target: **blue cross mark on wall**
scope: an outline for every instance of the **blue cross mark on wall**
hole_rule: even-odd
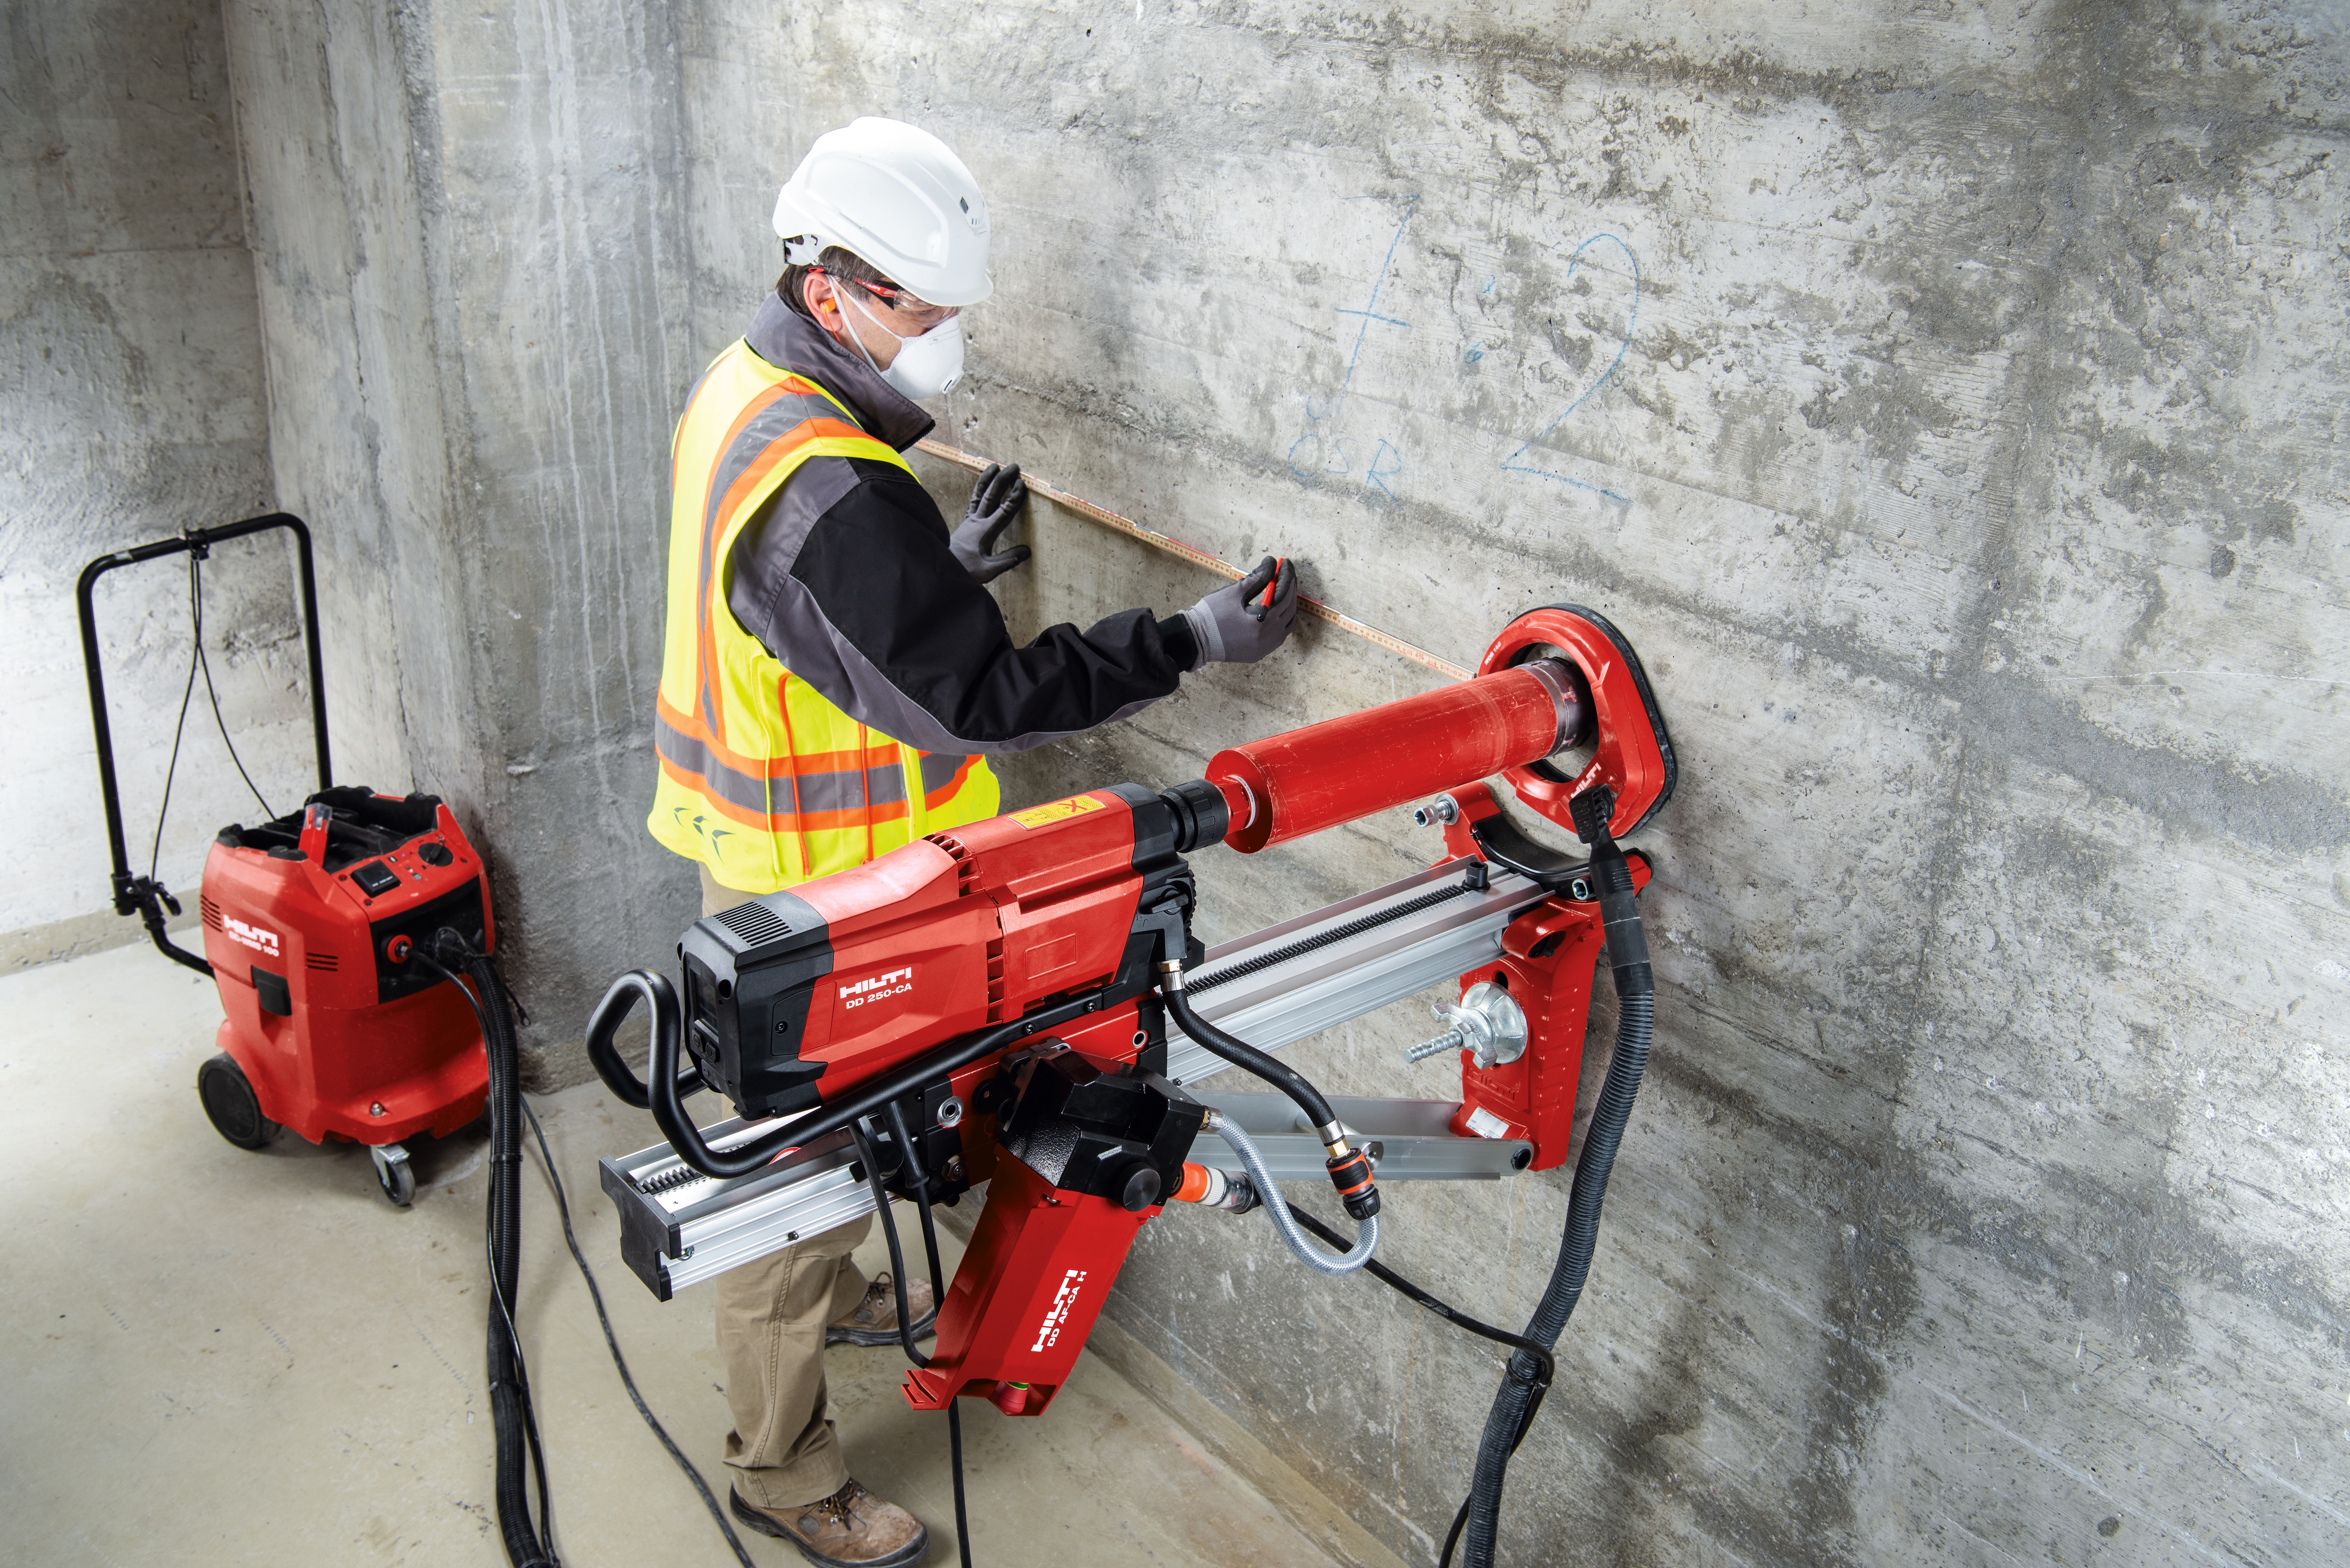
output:
[[[1358,319],[1340,389],[1328,403],[1318,408],[1311,396],[1306,399],[1307,429],[1293,443],[1284,457],[1295,477],[1305,482],[1320,474],[1349,475],[1354,472],[1347,441],[1336,434],[1336,422],[1346,405],[1373,323],[1409,329],[1409,322],[1379,311],[1379,301],[1400,241],[1420,198],[1409,196],[1374,276],[1367,302],[1360,307],[1335,307],[1336,314]],[[1364,483],[1394,501],[1396,493],[1388,482],[1404,467],[1401,452],[1381,437],[1363,474]],[[1312,441],[1321,461],[1311,468],[1300,464],[1299,454]]]

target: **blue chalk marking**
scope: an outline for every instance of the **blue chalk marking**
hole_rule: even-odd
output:
[[[1484,356],[1485,347],[1482,340],[1471,344],[1464,355],[1464,358],[1467,363],[1473,364],[1479,363]]]
[[[1390,239],[1365,306],[1360,308],[1334,307],[1336,314],[1360,318],[1340,389],[1326,406],[1318,410],[1310,394],[1305,400],[1308,425],[1323,425],[1336,419],[1345,407],[1367,338],[1368,327],[1374,322],[1409,329],[1410,323],[1379,312],[1378,307],[1384,283],[1401,239],[1420,198],[1417,195],[1405,199],[1403,213]],[[1311,429],[1301,434],[1284,455],[1284,462],[1295,478],[1305,483],[1321,474],[1346,474],[1352,471],[1344,439],[1329,437],[1328,451],[1336,462],[1324,462],[1316,470],[1300,466],[1296,458],[1306,442],[1325,441],[1323,431]],[[1397,468],[1366,474],[1367,482],[1387,490],[1381,475],[1400,471],[1400,453],[1397,453]],[[1371,468],[1377,469],[1379,459],[1375,452]],[[1379,200],[1372,196],[1347,200]],[[1384,441],[1380,448],[1394,452]]]
[[[1350,387],[1371,321],[1376,319],[1399,326],[1409,325],[1375,314],[1381,290],[1394,254],[1419,198],[1416,195],[1406,200],[1404,214],[1398,223],[1373,284],[1369,299],[1360,311],[1339,310],[1337,314],[1359,316],[1363,318],[1349,359],[1347,374],[1341,389],[1342,393]]]
[[[1386,479],[1400,472],[1404,464],[1401,452],[1382,438],[1378,442],[1366,473],[1367,485],[1375,486],[1391,500],[1398,500],[1396,493],[1386,483]],[[1394,459],[1393,467],[1382,469],[1379,463],[1383,455]]]
[[[1604,233],[1588,237],[1573,252],[1566,281],[1571,282],[1586,249],[1603,241],[1612,243],[1623,252],[1631,267],[1634,291],[1626,335],[1606,369],[1559,414],[1501,462],[1503,472],[1524,472],[1589,491],[1629,505],[1631,498],[1597,484],[1516,461],[1599,392],[1615,378],[1635,337],[1643,281],[1637,255],[1626,241],[1617,234]]]

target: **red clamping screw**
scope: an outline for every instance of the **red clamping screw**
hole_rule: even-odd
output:
[[[396,965],[403,965],[413,956],[414,947],[411,938],[406,934],[396,934],[386,941],[384,951],[389,961]]]

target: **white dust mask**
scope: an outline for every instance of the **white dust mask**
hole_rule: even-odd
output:
[[[910,399],[919,400],[942,394],[959,382],[963,369],[963,340],[959,316],[950,317],[925,332],[909,338],[894,333],[847,290],[836,288],[836,297],[849,300],[871,325],[899,340],[899,348],[890,365],[883,369],[864,348],[854,331],[847,335],[888,385]]]

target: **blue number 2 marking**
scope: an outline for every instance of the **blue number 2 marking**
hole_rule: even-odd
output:
[[[1529,473],[1593,492],[1629,505],[1630,497],[1584,480],[1518,461],[1613,380],[1631,345],[1637,327],[1642,279],[1637,254],[1623,238],[1605,232],[1586,239],[1574,251],[1566,278],[1570,284],[1586,251],[1603,241],[1612,244],[1622,251],[1632,269],[1633,295],[1627,329],[1621,343],[1604,370],[1555,418],[1501,462],[1503,471]]]

